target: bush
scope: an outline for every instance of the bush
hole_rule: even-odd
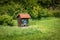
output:
[[[0,15],[0,25],[6,25],[4,26],[8,25],[13,26],[13,24],[12,20],[13,20],[11,16],[7,15]]]
[[[41,19],[43,16],[43,18],[52,17],[54,16],[53,12],[52,12],[48,9],[44,9],[41,7],[37,8],[36,10],[36,8],[30,11],[30,14],[33,19]]]
[[[60,12],[54,12],[54,14],[53,12],[54,16],[60,18]]]
[[[52,17],[53,16],[52,12],[47,9],[43,9],[43,8],[39,10],[38,13],[38,17],[39,19],[43,17],[43,18]]]
[[[37,19],[38,15],[38,14],[39,13],[34,10],[33,9],[30,13],[30,14],[33,19]]]

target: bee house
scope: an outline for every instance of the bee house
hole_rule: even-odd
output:
[[[29,20],[31,18],[29,14],[18,14],[17,18],[18,20],[18,26],[28,26]]]

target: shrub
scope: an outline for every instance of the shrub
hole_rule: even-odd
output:
[[[54,12],[53,11],[54,16],[60,18],[60,12],[58,11]]]
[[[34,10],[33,9],[30,13],[30,14],[33,19],[37,19],[38,15],[38,14],[39,13]]]
[[[39,10],[38,13],[38,17],[39,19],[43,17],[44,18],[48,17],[52,17],[53,16],[52,12],[47,9],[43,9],[43,8]]]
[[[8,25],[12,26],[13,25],[12,20],[13,20],[11,16],[7,15],[0,15],[0,25],[6,25],[4,26]]]
[[[52,12],[49,10],[47,9],[43,9],[42,7],[37,9],[36,8],[30,11],[30,14],[33,19],[41,19],[43,16],[43,18],[52,17],[54,16],[53,12]]]

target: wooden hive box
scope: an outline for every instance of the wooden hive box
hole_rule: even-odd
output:
[[[24,26],[28,26],[29,19],[32,17],[28,14],[18,14],[17,19],[18,17],[18,26],[22,26],[20,27]]]

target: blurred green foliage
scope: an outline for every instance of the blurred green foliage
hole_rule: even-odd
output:
[[[13,20],[11,16],[7,15],[0,15],[0,25],[6,25],[4,26],[8,25],[13,26],[12,20]]]
[[[13,20],[17,18],[15,17],[20,13],[29,13],[30,14],[32,19],[41,19],[42,17],[46,18],[47,17],[58,17],[56,16],[60,17],[60,10],[58,13],[55,9],[56,12],[51,12],[56,8],[60,9],[59,8],[58,4],[59,5],[60,5],[60,1],[58,0],[0,0],[0,15],[6,15],[7,17],[10,16],[11,16]],[[51,8],[52,11],[50,11]],[[10,18],[11,17],[9,17],[9,18]],[[0,20],[1,20],[1,19],[0,18]],[[4,21],[5,21],[5,20],[4,19]]]

